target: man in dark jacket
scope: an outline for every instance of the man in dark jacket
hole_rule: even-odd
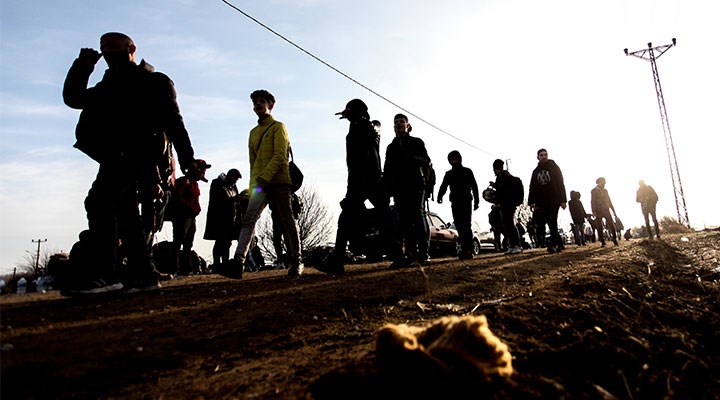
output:
[[[462,165],[462,157],[459,151],[455,150],[448,153],[448,161],[452,168],[446,172],[443,179],[437,195],[437,203],[441,204],[446,191],[449,186],[451,207],[454,222],[458,232],[461,249],[460,259],[473,259],[473,238],[471,225],[472,217],[472,211],[478,209],[479,205],[479,189],[472,170]]]
[[[651,185],[646,185],[644,181],[640,179],[639,184],[639,188],[636,195],[636,201],[641,204],[641,210],[643,214],[646,228],[649,238],[652,239],[653,237],[649,219],[651,216],[653,221],[657,238],[660,239],[659,227],[656,215],[656,205],[658,201],[658,195]]]
[[[86,278],[67,290],[68,294],[91,294],[123,289],[118,268],[121,264],[118,254],[120,241],[127,258],[127,275],[124,279],[124,286],[132,291],[158,289],[159,284],[147,241],[148,236],[138,209],[138,197],[146,190],[159,199],[164,196],[158,167],[169,140],[174,146],[181,167],[185,172],[194,158],[194,153],[178,107],[173,83],[166,75],[157,72],[143,60],[138,66],[135,61],[135,45],[127,35],[115,32],[103,34],[100,40],[100,52],[84,47],[71,67],[64,83],[63,98],[67,106],[82,110],[76,130],[76,147],[99,163],[99,171],[85,201],[90,233],[97,256],[93,268],[88,270]],[[106,60],[108,67],[101,81],[91,88],[87,87],[90,75],[101,56]]]
[[[381,227],[381,234],[386,235],[389,218],[388,206],[389,202],[383,191],[381,163],[378,149],[379,135],[370,119],[367,106],[361,99],[353,99],[347,103],[346,108],[334,115],[340,115],[340,119],[347,119],[350,123],[348,133],[346,137],[346,162],[348,171],[346,195],[340,203],[342,211],[339,217],[334,251],[332,256],[324,263],[315,267],[320,271],[333,274],[340,274],[344,272],[345,253],[349,242],[360,240],[365,233],[360,227],[365,225],[362,220],[366,213],[365,201],[369,200],[374,207]]]
[[[602,247],[606,247],[604,229],[605,226],[607,231],[613,242],[616,246],[618,245],[617,234],[617,229],[614,222],[613,217],[610,212],[611,210],[617,219],[617,215],[607,189],[605,189],[606,181],[605,177],[601,177],[596,180],[597,186],[591,190],[591,209],[596,218],[597,228]],[[605,224],[602,223],[604,219]]]
[[[391,266],[395,268],[420,263],[426,263],[429,258],[429,230],[428,223],[423,211],[425,202],[431,193],[427,190],[431,161],[423,141],[419,138],[410,136],[412,128],[406,115],[398,114],[394,118],[394,129],[396,136],[386,149],[386,155],[384,167],[384,182],[387,193],[394,199],[394,210],[398,224],[395,241],[395,248],[391,256],[395,260]],[[407,254],[403,254],[403,242]]]
[[[564,246],[559,234],[557,220],[560,206],[564,209],[567,207],[567,199],[563,176],[561,171],[557,164],[552,160],[548,158],[547,150],[543,148],[537,151],[538,164],[531,176],[528,198],[528,203],[533,210],[537,225],[538,235],[544,237],[545,235],[545,223],[548,227],[550,232],[550,240],[546,243],[548,252],[553,253],[561,251]]]
[[[492,186],[496,189],[495,204],[492,206],[499,209],[503,232],[506,236],[508,244],[508,249],[505,254],[515,254],[523,252],[520,244],[520,236],[516,226],[515,215],[517,205],[513,203],[511,196],[512,194],[509,187],[510,181],[513,177],[508,171],[504,169],[504,162],[497,158],[493,163],[493,169],[496,179]]]

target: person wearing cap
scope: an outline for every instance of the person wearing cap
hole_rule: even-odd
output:
[[[479,209],[479,189],[472,170],[462,165],[462,157],[459,151],[453,150],[448,155],[448,161],[452,168],[446,172],[444,176],[437,195],[437,203],[441,204],[448,187],[450,188],[450,199],[453,218],[459,236],[458,240],[461,246],[460,259],[473,259],[473,239],[471,223],[472,219],[472,211]]]
[[[293,215],[291,181],[289,169],[289,154],[290,142],[287,130],[283,123],[274,119],[272,113],[275,103],[275,98],[269,91],[261,89],[252,92],[250,96],[253,106],[253,110],[258,117],[258,125],[251,130],[248,139],[250,171],[250,197],[247,209],[241,220],[241,228],[235,253],[232,259],[216,268],[216,272],[224,276],[241,280],[244,266],[254,236],[256,223],[270,201],[275,202],[284,230],[284,236],[287,240],[289,268],[288,277],[299,277],[303,271],[301,244],[296,221]]]
[[[240,196],[236,183],[242,176],[238,169],[232,168],[226,173],[222,173],[216,178],[212,180],[210,188],[205,230],[203,238],[206,240],[213,240],[214,243],[212,251],[213,263],[218,265],[228,261],[230,254],[230,248],[233,240],[236,240],[239,234],[237,220],[237,206],[240,200]]]
[[[174,85],[169,77],[157,71],[144,60],[136,64],[136,45],[129,36],[118,32],[107,32],[100,37],[100,52],[90,48],[82,48],[69,70],[65,80],[62,94],[65,105],[81,111],[75,132],[76,142],[74,146],[99,163],[99,170],[85,201],[94,262],[87,275],[73,284],[66,292],[70,295],[96,294],[125,288],[133,292],[160,288],[148,241],[148,233],[138,206],[138,190],[149,191],[157,200],[166,195],[157,167],[169,142],[174,147],[182,170],[187,170],[194,159],[194,152],[177,103]],[[100,57],[105,59],[108,67],[101,80],[94,87],[88,87],[89,79]],[[122,263],[120,252],[127,256],[127,272],[120,283],[119,274]]]
[[[414,265],[418,263],[425,264],[429,259],[429,231],[428,222],[424,214],[425,203],[431,193],[427,193],[429,172],[431,167],[431,161],[422,138],[410,136],[412,128],[407,117],[403,114],[397,114],[394,118],[394,129],[396,136],[387,147],[384,168],[384,182],[387,193],[394,199],[394,212],[397,217],[396,237],[394,242],[395,248],[391,255],[393,259],[392,268]]]
[[[182,275],[187,275],[196,272],[192,264],[192,250],[196,228],[196,218],[201,210],[199,199],[200,193],[198,181],[208,182],[205,173],[212,166],[200,158],[191,163],[190,167],[183,177],[178,178],[175,183],[175,187],[171,201],[174,203],[172,216],[173,234],[173,242],[172,246],[175,257],[176,273]]]
[[[388,209],[388,198],[383,194],[381,164],[379,152],[379,124],[375,125],[371,122],[367,106],[361,99],[353,99],[348,102],[343,110],[336,113],[342,119],[347,119],[349,123],[349,128],[346,140],[347,187],[345,197],[340,201],[341,211],[338,221],[334,251],[330,258],[314,268],[323,272],[333,274],[340,274],[344,272],[344,265],[347,246],[361,240],[365,232],[361,227],[366,225],[362,222],[366,215],[365,201],[369,200],[377,212],[381,233],[385,237],[389,236],[389,226],[390,217]]]
[[[558,227],[558,216],[559,208],[566,209],[567,205],[567,196],[562,171],[554,160],[548,158],[548,153],[546,149],[542,148],[537,151],[538,166],[533,170],[530,180],[528,195],[528,204],[533,212],[533,218],[536,223],[536,234],[541,238],[545,238],[545,225],[547,225],[550,232],[550,239],[545,244],[549,253],[554,253],[562,251],[564,245],[560,237]]]

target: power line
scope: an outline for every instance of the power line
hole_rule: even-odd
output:
[[[495,156],[485,150],[481,149],[470,143],[452,134],[430,122],[403,107],[379,93],[353,78],[327,62],[305,49],[271,28],[260,21],[226,0],[220,0],[224,3],[235,10],[280,38],[291,45],[312,58],[349,80],[378,97],[433,128],[473,148],[490,156]]]

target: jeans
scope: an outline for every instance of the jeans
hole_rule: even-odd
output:
[[[288,255],[291,265],[296,266],[300,264],[302,255],[300,240],[297,225],[292,210],[292,200],[290,186],[274,186],[265,188],[257,187],[250,196],[249,203],[241,222],[241,230],[239,236],[237,248],[234,255],[234,258],[244,263],[253,238],[255,233],[256,224],[262,213],[270,201],[274,202],[280,217],[287,241]]]

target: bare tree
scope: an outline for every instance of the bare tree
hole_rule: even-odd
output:
[[[313,185],[305,184],[296,194],[300,199],[302,207],[297,219],[298,230],[302,246],[303,252],[310,252],[319,247],[327,246],[332,239],[331,235],[334,231],[333,226],[333,219],[328,207],[322,200],[317,190]],[[272,221],[268,212],[258,222],[256,229],[256,235],[258,239],[258,244],[264,255],[273,255],[277,258],[273,244],[273,230]]]
[[[53,250],[41,252],[40,255],[39,262],[37,259],[38,253],[34,251],[26,251],[22,258],[15,266],[19,274],[25,274],[33,276],[41,276],[47,269],[48,264],[52,254],[59,252],[58,250],[54,249]]]

